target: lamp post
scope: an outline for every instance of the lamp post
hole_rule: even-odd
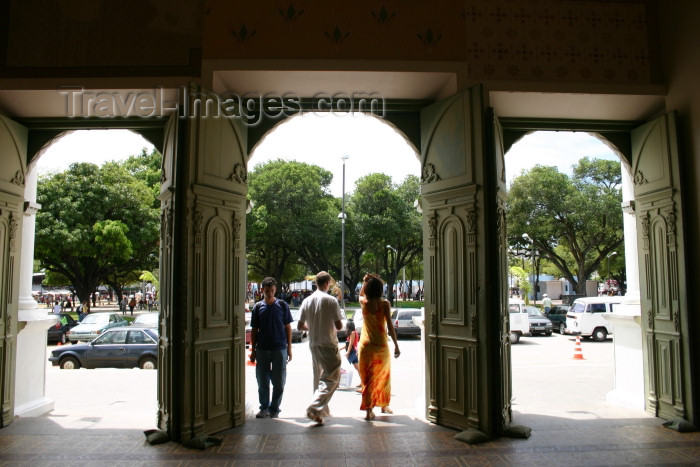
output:
[[[608,271],[607,272],[608,292],[610,291],[611,287],[610,268],[610,257],[616,255],[617,253],[615,250],[607,255],[607,267]]]
[[[398,274],[398,270],[397,272],[396,265],[398,264],[397,259],[397,253],[398,253],[396,249],[390,245],[387,245],[387,248],[392,250],[394,252],[395,258],[395,276],[399,275]],[[403,281],[402,281],[405,287],[405,267],[404,265],[402,272],[403,270]],[[397,289],[398,291],[398,286]]]
[[[533,302],[536,306],[536,299],[537,295],[536,286],[536,253],[534,241],[533,241],[526,232],[522,236],[527,242],[532,244],[532,248],[531,252],[533,269],[532,278],[533,298]]]
[[[344,283],[345,259],[345,225],[346,221],[345,208],[345,163],[348,158],[349,160],[349,155],[344,155],[340,157],[343,162],[342,179],[342,211],[340,216],[341,218],[341,267],[341,299],[343,314],[344,316],[346,310],[345,306]]]

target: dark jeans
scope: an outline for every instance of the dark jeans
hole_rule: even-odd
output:
[[[258,391],[260,406],[261,410],[267,409],[270,413],[279,413],[286,380],[286,368],[288,356],[286,349],[280,350],[272,350],[256,349],[256,375],[258,386]],[[270,382],[273,386],[272,397],[270,400]]]

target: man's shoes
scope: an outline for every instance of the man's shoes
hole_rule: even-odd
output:
[[[270,418],[270,414],[268,410],[266,409],[262,409],[256,414],[256,418]]]
[[[316,423],[317,426],[323,425],[323,418],[318,415],[313,414],[311,411],[307,410],[307,417]]]
[[[270,411],[269,414],[269,418],[279,418],[279,412],[274,412]]]

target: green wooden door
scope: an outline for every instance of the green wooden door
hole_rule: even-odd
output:
[[[493,119],[488,111],[482,86],[477,86],[423,109],[421,115],[422,204],[424,216],[424,245],[426,336],[426,380],[427,418],[435,423],[460,429],[477,429],[488,434],[494,434],[510,420],[510,352],[507,337],[507,293],[505,270],[504,179],[501,175],[503,163],[499,132],[493,132]]]
[[[688,311],[684,284],[686,275],[678,145],[676,131],[676,114],[670,113],[632,131],[632,171],[634,186],[640,272],[643,340],[647,410],[650,414],[669,419],[676,417],[689,418],[692,414],[690,358]]]
[[[161,273],[167,278],[162,291],[171,301],[163,311],[171,325],[165,332],[167,342],[161,345],[168,367],[161,379],[160,396],[168,401],[161,406],[161,426],[167,425],[174,439],[186,440],[198,435],[214,433],[243,423],[245,412],[244,372],[245,368],[244,315],[245,283],[245,220],[247,185],[246,129],[238,119],[213,114],[196,115],[178,121],[174,146],[164,156],[164,165],[171,167],[169,176],[165,171],[161,200],[163,204],[164,231]],[[210,112],[217,107],[203,103],[210,97],[206,90],[190,88],[190,109],[195,113],[197,98],[203,104],[199,109]]]
[[[27,139],[27,129],[4,116],[0,116],[0,407],[0,426],[4,427],[10,424],[14,418],[14,397],[17,329],[21,236],[24,206],[24,192],[26,169]]]

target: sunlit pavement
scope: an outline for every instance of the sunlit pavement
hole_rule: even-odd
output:
[[[513,406],[515,422],[525,417],[530,425],[537,422],[550,423],[553,418],[572,420],[650,418],[644,412],[616,407],[605,402],[606,393],[614,388],[613,342],[611,338],[600,343],[582,339],[583,360],[573,360],[575,337],[553,334],[552,336],[525,337],[512,346]],[[46,396],[55,401],[55,410],[48,416],[60,426],[79,428],[155,428],[157,405],[156,399],[157,372],[137,369],[62,370],[47,361]],[[392,360],[392,408],[395,414],[419,420],[424,420],[423,381],[423,351],[420,338],[400,338],[401,357]],[[280,418],[303,420],[313,394],[311,360],[307,339],[293,345],[293,358],[287,368],[287,379]],[[353,387],[360,382],[356,372],[351,387],[338,389],[330,404],[331,414],[335,417],[356,417],[361,420],[365,414],[360,409],[360,396]],[[247,417],[252,420],[258,407],[254,366],[246,365],[246,395]],[[55,346],[49,346],[48,355]]]

